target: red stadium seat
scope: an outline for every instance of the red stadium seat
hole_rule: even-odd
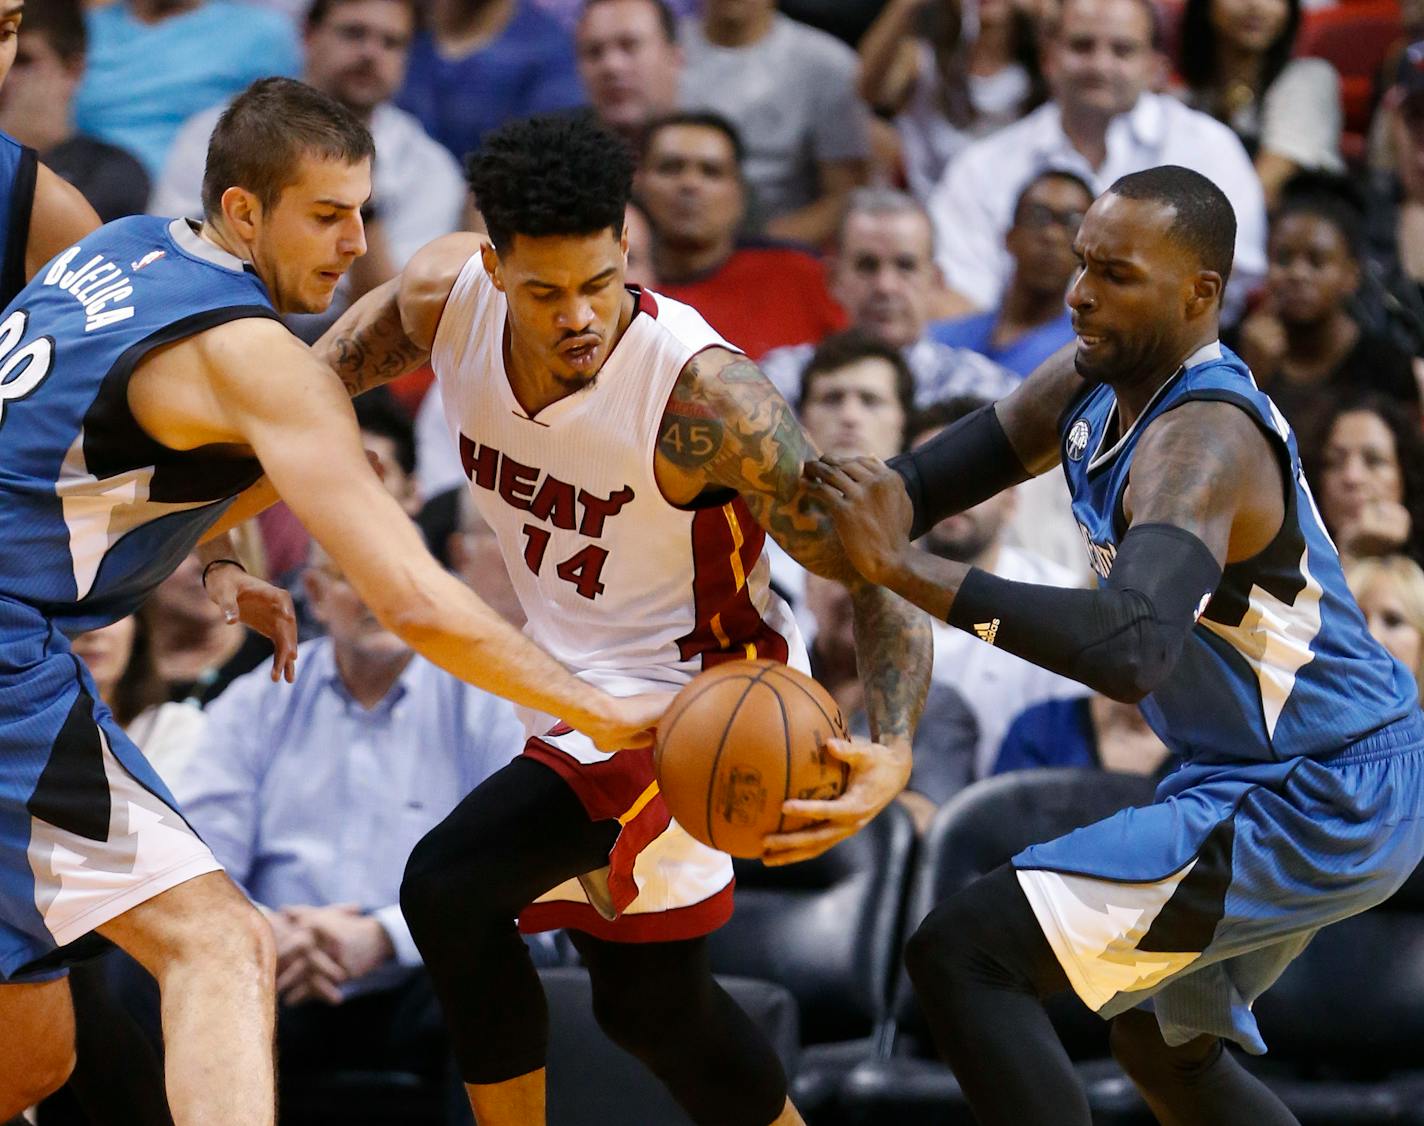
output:
[[[1387,52],[1403,33],[1397,0],[1350,0],[1337,6],[1304,12],[1295,50],[1296,55],[1320,57],[1330,62],[1340,74],[1344,119],[1343,151],[1347,159],[1358,159],[1363,153],[1365,137],[1368,133],[1377,77]]]

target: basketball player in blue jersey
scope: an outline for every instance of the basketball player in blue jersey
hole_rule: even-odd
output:
[[[1235,218],[1223,193],[1199,174],[1170,165],[1123,177],[1085,215],[1075,245],[1081,264],[1068,296],[1078,340],[1010,395],[890,467],[859,458],[809,469],[857,568],[944,620],[1116,699],[1138,702],[1151,727],[1181,759],[1149,808],[1130,810],[1025,852],[933,910],[907,946],[906,961],[936,1040],[982,1124],[1088,1126],[1089,1107],[1040,1001],[1068,987],[1111,1023],[1111,1049],[1163,1124],[1270,1126],[1297,1121],[1280,1101],[1222,1049],[1227,1039],[1256,1054],[1266,1050],[1249,1007],[1321,927],[1382,902],[1408,877],[1424,851],[1424,726],[1412,676],[1370,638],[1303,478],[1294,435],[1241,361],[1217,342],[1220,299],[1231,265]],[[1100,588],[1065,591],[1012,582],[910,548],[911,535],[1061,461]]]
[[[74,1025],[64,966],[86,954],[96,933],[128,951],[157,978],[162,995],[169,1105],[178,1126],[273,1123],[274,976],[271,931],[184,821],[164,784],[111,716],[67,638],[124,617],[206,536],[218,536],[280,494],[383,623],[449,672],[531,707],[559,711],[608,750],[644,745],[666,698],[614,698],[571,676],[439,566],[365,458],[348,398],[338,377],[282,326],[277,313],[321,311],[365,242],[359,209],[370,193],[371,137],[358,121],[331,99],[291,79],[265,79],[234,100],[216,128],[208,153],[202,225],[143,216],[114,221],[61,251],[0,315],[0,823],[0,1122],[57,1088],[73,1062]]]
[[[98,215],[76,189],[39,162],[34,151],[0,131],[0,308],[7,304],[42,265],[59,252],[100,225]],[[0,85],[14,62],[24,6],[23,0],[0,0]]]

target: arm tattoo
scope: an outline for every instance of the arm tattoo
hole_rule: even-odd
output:
[[[755,364],[740,356],[719,364],[725,353],[707,353],[691,360],[677,381],[662,419],[658,451],[668,462],[708,485],[736,489],[762,527],[806,569],[849,586],[854,601],[857,657],[866,689],[867,707],[877,738],[910,737],[923,705],[931,662],[930,621],[921,611],[887,591],[864,582],[847,560],[830,517],[809,501],[802,476],[803,464],[818,455],[786,402]]]
[[[352,397],[392,380],[416,368],[428,358],[428,352],[411,341],[404,331],[396,298],[397,289],[383,286],[371,293],[351,307],[316,345],[317,354],[335,370]]]

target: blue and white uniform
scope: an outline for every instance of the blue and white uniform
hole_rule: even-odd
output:
[[[1060,418],[1061,455],[1076,518],[1097,574],[1107,576],[1127,524],[1122,504],[1137,443],[1151,422],[1185,401],[1229,402],[1251,416],[1277,452],[1287,485],[1283,526],[1267,548],[1249,560],[1227,565],[1217,589],[1204,601],[1175,671],[1141,705],[1144,717],[1181,761],[1159,786],[1156,805],[1126,811],[1014,857],[1019,882],[1072,986],[1087,1005],[1107,1018],[1151,998],[1166,1039],[1175,1045],[1203,1032],[1228,1037],[1254,1053],[1266,1050],[1249,1008],[1320,927],[1378,904],[1400,885],[1424,856],[1424,730],[1414,678],[1370,636],[1304,479],[1294,435],[1238,357],[1215,342],[1190,356],[1125,433],[1117,433],[1117,396],[1106,384],[1086,389]]]
[[[186,222],[142,216],[111,222],[53,259],[0,314],[0,980],[34,980],[54,975],[76,951],[69,945],[131,907],[219,865],[181,817],[165,786],[103,705],[89,673],[70,650],[69,637],[127,616],[182,561],[237,494],[260,477],[260,465],[243,451],[214,446],[179,452],[156,443],[138,426],[129,409],[126,390],[135,367],[151,350],[235,319],[276,317],[264,284],[237,259],[199,238]]]
[[[7,305],[24,286],[26,249],[37,174],[36,152],[0,131],[0,306]]]

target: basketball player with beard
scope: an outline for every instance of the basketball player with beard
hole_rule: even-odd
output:
[[[1157,800],[1025,851],[934,909],[907,945],[906,962],[938,1045],[984,1126],[1089,1126],[1090,1108],[1041,1002],[1068,987],[1111,1024],[1111,1049],[1161,1122],[1173,1126],[1276,1126],[1297,1121],[1276,1096],[1222,1048],[1227,1039],[1256,1054],[1266,1050],[1250,1008],[1321,927],[1380,903],[1405,881],[1424,853],[1424,724],[1412,675],[1370,637],[1304,480],[1294,434],[1242,362],[1218,341],[1221,294],[1231,270],[1235,217],[1222,191],[1198,173],[1168,165],[1123,177],[1091,206],[1075,239],[1079,267],[1068,295],[1078,344],[1046,363],[1010,396],[952,426],[893,468],[863,458],[814,465],[807,471],[860,572],[980,639],[1140,708],[1149,724],[1181,761],[1159,786]],[[911,548],[909,538],[941,519],[1060,462],[1100,588],[1069,591],[1003,579]]]
[[[760,656],[805,666],[804,649],[788,610],[771,591],[762,546],[768,533],[805,566],[851,585],[859,655],[875,742],[833,742],[828,750],[850,764],[849,787],[812,828],[768,838],[767,862],[784,863],[818,854],[866,824],[902,789],[909,774],[909,744],[927,686],[930,631],[924,615],[853,573],[824,515],[806,506],[801,466],[816,455],[788,407],[762,373],[688,306],[624,283],[627,246],[624,217],[633,169],[622,142],[587,120],[548,117],[513,123],[488,138],[467,169],[490,236],[449,236],[420,251],[401,276],[359,301],[317,346],[355,393],[430,357],[476,505],[496,535],[534,638],[577,674],[614,694],[676,688],[717,661]],[[692,839],[667,813],[646,750],[604,755],[552,715],[528,714],[525,754],[478,788],[416,848],[407,868],[401,905],[441,998],[473,1108],[482,1126],[541,1126],[545,1119],[546,1004],[513,920],[528,931],[568,927],[591,973],[595,1012],[606,1032],[658,1075],[695,1122],[720,1126],[789,1126],[803,1121],[787,1098],[785,1076],[768,1042],[711,977],[705,939],[732,909],[730,859]]]

